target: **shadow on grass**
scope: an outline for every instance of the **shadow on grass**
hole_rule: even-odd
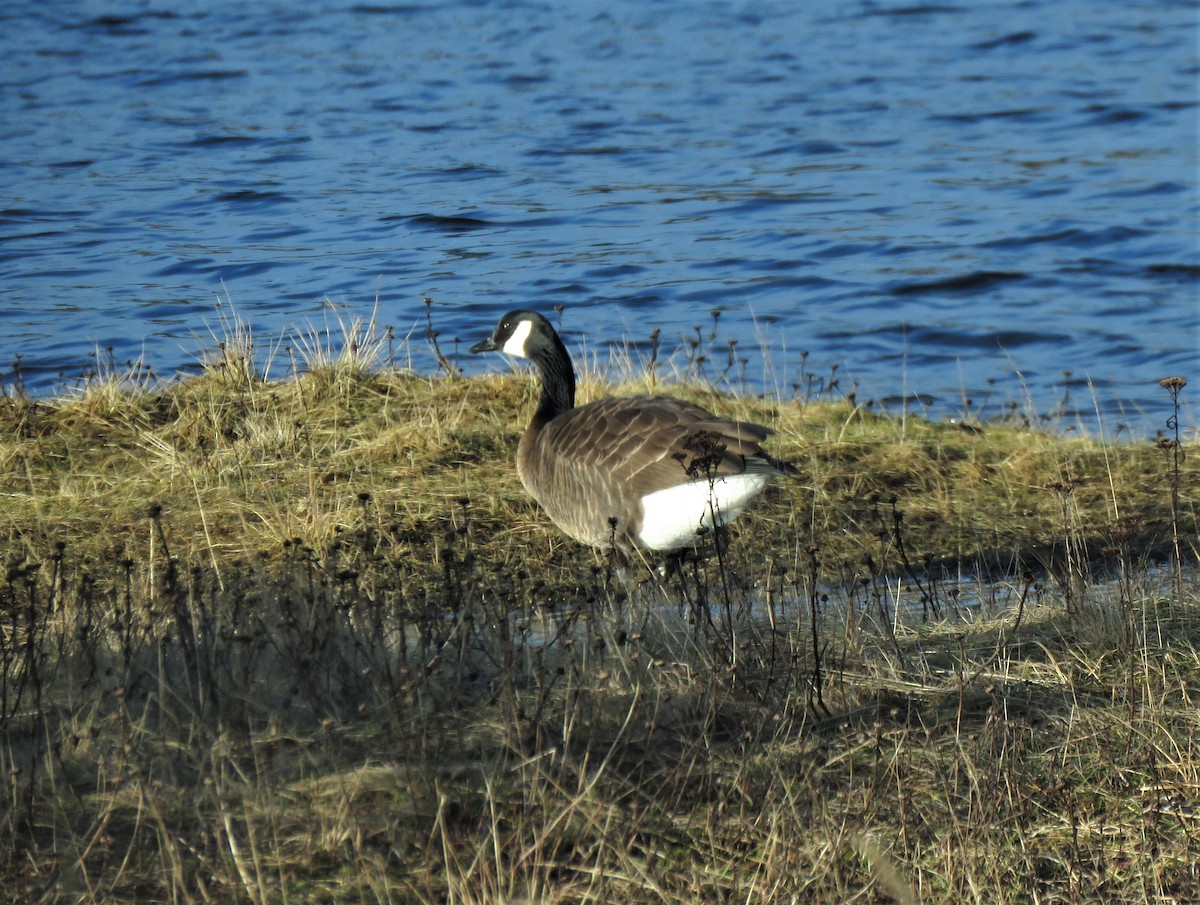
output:
[[[760,556],[692,559],[668,582],[563,549],[542,551],[501,536],[477,537],[464,499],[432,535],[368,527],[345,532],[321,552],[289,540],[281,556],[237,560],[219,573],[172,556],[170,524],[152,508],[153,559],[76,562],[65,544],[51,544],[43,560],[10,562],[0,593],[0,751],[7,783],[0,833],[4,886],[26,901],[276,901],[315,896],[327,901],[694,901],[694,896],[939,901],[974,887],[992,902],[1025,901],[1032,895],[1145,902],[1192,888],[1200,855],[1200,734],[1194,690],[1200,678],[1198,607],[1145,585],[1081,587],[1071,614],[1060,595],[1028,576],[992,593],[1004,606],[969,609],[941,596],[938,622],[919,618],[927,585],[881,603],[860,585],[831,590]]]

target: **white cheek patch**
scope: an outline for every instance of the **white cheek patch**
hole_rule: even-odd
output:
[[[517,325],[510,337],[506,340],[502,348],[503,352],[516,357],[526,357],[525,344],[532,329],[532,320],[522,320]]]
[[[657,550],[674,550],[693,543],[698,533],[712,529],[714,522],[718,527],[735,519],[763,490],[771,478],[769,473],[742,474],[717,478],[710,484],[709,480],[695,481],[651,493],[642,498],[643,516],[639,539],[644,546]]]

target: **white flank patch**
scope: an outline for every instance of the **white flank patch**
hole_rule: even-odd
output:
[[[698,534],[713,528],[716,514],[715,525],[723,525],[740,515],[747,505],[762,492],[771,477],[768,472],[720,477],[711,483],[707,480],[695,481],[658,491],[643,497],[643,518],[639,539],[646,547],[657,550],[674,550],[692,543]]]
[[[525,346],[526,341],[532,329],[532,320],[524,319],[519,322],[510,337],[503,345],[503,352],[516,357],[526,357]]]

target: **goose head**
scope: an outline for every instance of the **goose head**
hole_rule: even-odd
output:
[[[553,348],[554,342],[557,338],[551,325],[541,314],[528,310],[514,310],[506,314],[499,320],[490,337],[472,346],[469,351],[476,354],[485,352],[500,351],[518,358],[536,359],[539,349]]]

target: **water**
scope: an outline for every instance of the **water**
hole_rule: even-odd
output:
[[[416,366],[433,370],[420,337],[428,294],[445,349],[480,338],[505,309],[562,305],[568,343],[593,355],[661,328],[664,345],[675,348],[720,310],[719,338],[738,340],[734,372],[750,389],[806,393],[836,365],[840,388],[897,408],[906,396],[931,415],[1000,414],[1007,401],[1070,424],[1099,410],[1106,430],[1153,431],[1167,415],[1159,378],[1178,373],[1200,387],[1197,137],[1197,11],[1193,2],[1064,0],[1000,3],[469,2],[421,3],[39,3],[11,0],[0,14],[0,375],[40,392],[55,392],[109,353],[117,364],[142,357],[160,375],[191,367],[212,341],[216,299],[228,297],[264,346],[290,329],[326,323],[325,298],[367,316],[378,298],[380,321],[415,337]]]

